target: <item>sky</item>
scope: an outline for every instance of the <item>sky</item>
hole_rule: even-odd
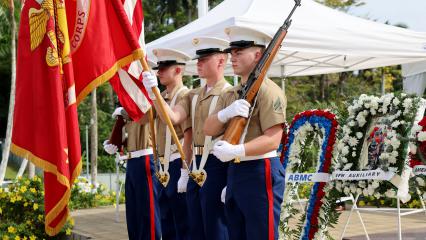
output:
[[[356,16],[378,21],[383,23],[388,20],[393,25],[399,23],[403,23],[413,30],[418,31],[426,32],[426,0],[360,0],[366,4],[359,7],[353,7],[349,9],[349,13]]]

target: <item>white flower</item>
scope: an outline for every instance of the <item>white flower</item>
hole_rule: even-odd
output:
[[[349,195],[350,191],[351,190],[347,187],[346,186],[343,190],[343,192],[347,195]],[[426,200],[426,197],[424,197],[425,198]],[[426,196],[426,193],[425,194]]]
[[[394,150],[398,149],[400,145],[400,141],[395,137],[390,140],[390,144],[391,144]]]
[[[362,193],[364,196],[368,196],[369,194],[368,195],[368,191],[365,187],[362,191]]]
[[[381,198],[381,194],[377,192],[375,194],[374,192],[374,196],[376,199],[380,199]]]
[[[358,143],[358,139],[357,139],[354,137],[350,137],[348,143],[349,145],[353,147],[357,145]]]
[[[357,138],[360,139],[363,137],[363,133],[359,132],[357,132],[356,135]]]
[[[337,148],[340,152],[345,146],[345,144],[341,141],[339,141],[337,145]]]
[[[389,198],[394,198],[396,197],[396,193],[395,190],[391,189],[389,189],[385,192],[385,196]]]
[[[374,193],[374,189],[372,188],[368,188],[368,195],[372,196]]]
[[[425,186],[425,182],[424,179],[420,178],[422,177],[417,177],[416,180],[419,186],[423,186],[421,187]]]
[[[397,151],[392,151],[391,154],[391,156],[395,157],[399,157],[397,156],[399,155]]]
[[[363,113],[364,112],[360,112],[357,116],[356,119],[358,123],[359,126],[361,127],[365,125],[366,121],[365,117]]]
[[[349,151],[349,147],[348,146],[344,146],[341,151],[342,155],[344,156],[348,155]]]
[[[379,182],[376,180],[374,180],[371,185],[374,189],[375,189],[379,187]]]
[[[423,195],[423,199],[426,199],[426,191]]]
[[[412,154],[416,154],[417,148],[417,146],[415,144],[411,143],[409,143],[410,153]]]
[[[393,128],[397,128],[401,123],[401,122],[397,120],[393,122],[392,121],[391,127]]]
[[[342,157],[341,160],[342,163],[347,163],[347,158],[346,157]]]
[[[351,133],[351,129],[347,126],[345,126],[347,125],[343,126],[342,131],[343,129],[343,133],[349,135]]]
[[[398,106],[400,102],[398,98],[394,98],[393,100],[393,104],[394,106]]]
[[[362,194],[363,192],[363,190],[361,188],[357,188],[356,193],[358,194]]]
[[[358,186],[362,188],[365,188],[366,186],[366,182],[364,181],[359,181]]]
[[[352,153],[352,157],[356,157],[357,155],[355,151],[353,152]]]
[[[397,158],[393,156],[389,156],[388,158],[388,162],[391,164],[396,164],[397,160]]]
[[[413,102],[411,98],[408,98],[404,99],[403,103],[403,107],[406,109],[410,109],[412,106],[412,102]]]
[[[356,193],[356,188],[355,184],[351,183],[349,187],[351,192],[354,193]]]
[[[418,133],[417,138],[418,140],[422,142],[425,141],[426,141],[426,131],[422,131]]]
[[[349,126],[354,127],[356,123],[355,121],[350,121],[348,124]]]
[[[343,171],[348,170],[352,167],[353,163],[348,163],[343,167],[342,171],[343,169]]]

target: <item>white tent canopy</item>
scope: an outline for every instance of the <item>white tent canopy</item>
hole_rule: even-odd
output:
[[[402,65],[402,76],[404,77],[403,84],[404,92],[409,93],[417,94],[419,96],[423,96],[423,94],[426,88],[426,61],[422,61],[420,62],[410,63]]]
[[[290,76],[311,75],[355,70],[414,62],[426,60],[426,33],[417,32],[370,21],[349,15],[324,6],[311,0],[302,0],[302,6],[297,9],[293,17],[293,22],[285,39],[281,50],[269,72],[269,76]],[[294,4],[294,0],[225,0],[206,15],[183,27],[146,45],[149,60],[156,61],[151,51],[156,48],[170,48],[182,51],[194,57],[195,50],[192,45],[192,38],[203,36],[209,36],[227,39],[224,28],[235,25],[252,28],[264,32],[273,36],[277,30],[283,23]],[[196,75],[196,69],[193,61],[187,68],[187,74]],[[226,73],[232,76],[232,70],[228,67]]]

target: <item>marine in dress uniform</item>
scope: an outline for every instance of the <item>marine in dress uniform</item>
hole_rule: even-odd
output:
[[[214,109],[221,93],[230,86],[224,78],[223,74],[227,59],[227,55],[223,50],[228,46],[228,42],[217,38],[202,37],[192,40],[196,49],[197,69],[199,76],[206,79],[206,85],[189,91],[175,107],[167,110],[169,116],[174,124],[189,119],[190,123],[184,131],[192,131],[193,153],[195,157],[192,162],[192,173],[197,173],[204,172],[207,176],[202,188],[190,178],[187,189],[187,198],[191,238],[198,240],[222,240],[229,239],[227,230],[223,204],[220,199],[221,193],[226,184],[228,163],[223,163],[210,153],[213,144],[210,137],[204,135],[202,129],[205,120]],[[148,73],[144,73],[144,77],[143,81],[146,88],[149,89],[156,86],[156,82]]]
[[[142,119],[140,122],[134,122],[129,119],[124,127],[127,134],[127,159],[125,185],[126,211],[126,216],[128,235],[129,239],[134,240],[161,240],[160,210],[158,202],[160,184],[155,176],[153,154],[149,134],[149,125],[144,123]],[[110,154],[115,154],[118,150],[116,146],[106,141],[104,144],[105,151]],[[127,115],[124,109],[120,107],[115,110],[113,117],[120,115]]]
[[[160,206],[161,214],[162,240],[184,240],[191,239],[189,233],[188,216],[185,191],[188,180],[188,170],[183,168],[181,157],[175,144],[173,144],[170,131],[165,123],[161,121],[157,115],[156,127],[157,131],[157,146],[159,155],[163,163],[163,170],[170,174],[170,178],[166,187],[162,187],[160,194]],[[166,103],[172,108],[189,90],[183,85],[182,78],[186,60],[190,60],[189,56],[182,52],[170,49],[154,49],[153,52],[158,61],[156,66],[152,70],[158,70],[157,75],[161,84],[167,88],[161,94]],[[184,135],[185,123],[173,126],[181,143],[183,143]]]
[[[229,235],[230,239],[251,239],[255,240],[266,239],[278,239],[278,228],[281,205],[283,200],[285,173],[276,152],[282,136],[282,126],[285,121],[285,115],[286,101],[282,91],[274,82],[266,78],[263,82],[258,93],[247,126],[239,145],[232,145],[225,141],[219,141],[215,144],[213,154],[224,162],[229,162],[227,186],[225,196],[225,212],[227,217]],[[227,50],[231,53],[231,60],[235,74],[241,75],[241,84],[225,92],[219,99],[215,113],[210,116],[205,123],[204,129],[206,134],[216,136],[222,134],[226,128],[231,112],[247,118],[250,104],[244,100],[238,100],[240,91],[245,83],[250,73],[254,68],[271,37],[266,34],[251,29],[240,27],[232,27],[225,30],[231,39],[230,46]],[[232,161],[237,158],[240,162]]]

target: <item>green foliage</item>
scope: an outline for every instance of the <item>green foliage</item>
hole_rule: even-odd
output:
[[[287,99],[287,122],[291,122],[293,118],[297,113],[310,109],[329,109],[336,113],[338,120],[340,124],[344,123],[347,116],[346,103],[362,94],[373,95],[381,95],[381,90],[382,74],[384,71],[385,77],[385,92],[389,92],[402,93],[402,79],[400,66],[389,66],[376,69],[369,69],[357,71],[322,75],[298,77],[291,77],[285,80],[285,92]],[[324,87],[324,96],[321,96],[321,77],[326,83]],[[280,79],[274,78],[273,80],[281,87]]]
[[[361,6],[365,4],[365,3],[358,0],[316,0],[316,1],[325,5],[332,8],[338,9],[343,11],[347,11],[349,8],[350,7],[357,6]]]
[[[114,123],[114,121],[111,115],[114,109],[114,99],[111,88],[109,84],[105,84],[97,88],[97,99],[98,131],[98,168],[99,172],[114,172],[115,168],[114,158],[109,155],[103,150],[103,146],[102,144],[104,140],[108,139]],[[85,147],[86,145],[86,126],[90,127],[88,132],[89,136],[89,145],[90,143],[90,135],[91,113],[91,101],[90,96],[87,96],[78,107],[79,122],[80,128],[80,136],[82,148],[82,152],[86,151]],[[84,166],[85,168],[85,161]]]
[[[60,233],[54,237],[49,237],[44,230],[44,189],[42,179],[36,176],[32,179],[20,178],[6,188],[0,188],[0,236],[3,239],[17,239],[18,236],[21,239],[57,239],[63,239],[63,236],[70,235],[74,224],[73,218],[69,218],[66,224]],[[71,198],[69,204],[70,209],[92,208],[100,206],[114,205],[116,200],[116,193],[112,191],[108,191],[103,184],[96,188],[92,185],[84,178],[79,178],[74,182],[71,192]],[[124,203],[124,188],[120,195],[120,203]]]
[[[149,1],[143,1],[145,26],[145,38],[146,42],[150,42],[163,36],[191,22],[197,18],[197,0],[151,0]],[[224,0],[210,0],[209,4],[212,8]]]
[[[116,203],[116,192],[112,191],[108,191],[104,185],[100,185],[96,188],[85,178],[80,177],[80,178],[76,180],[73,186],[71,193],[71,197],[69,206],[71,210],[78,209],[91,208],[95,208],[95,207],[112,205]],[[122,188],[122,192],[120,194],[120,198],[119,202],[123,204],[125,200],[124,193],[124,188]]]
[[[17,239],[18,235],[22,240],[25,236],[28,239],[61,239],[66,235],[70,235],[73,226],[73,222],[70,218],[60,233],[54,237],[49,237],[44,230],[44,193],[42,181],[39,177],[35,177],[32,179],[21,178],[6,188],[0,188],[0,235],[5,239]]]

